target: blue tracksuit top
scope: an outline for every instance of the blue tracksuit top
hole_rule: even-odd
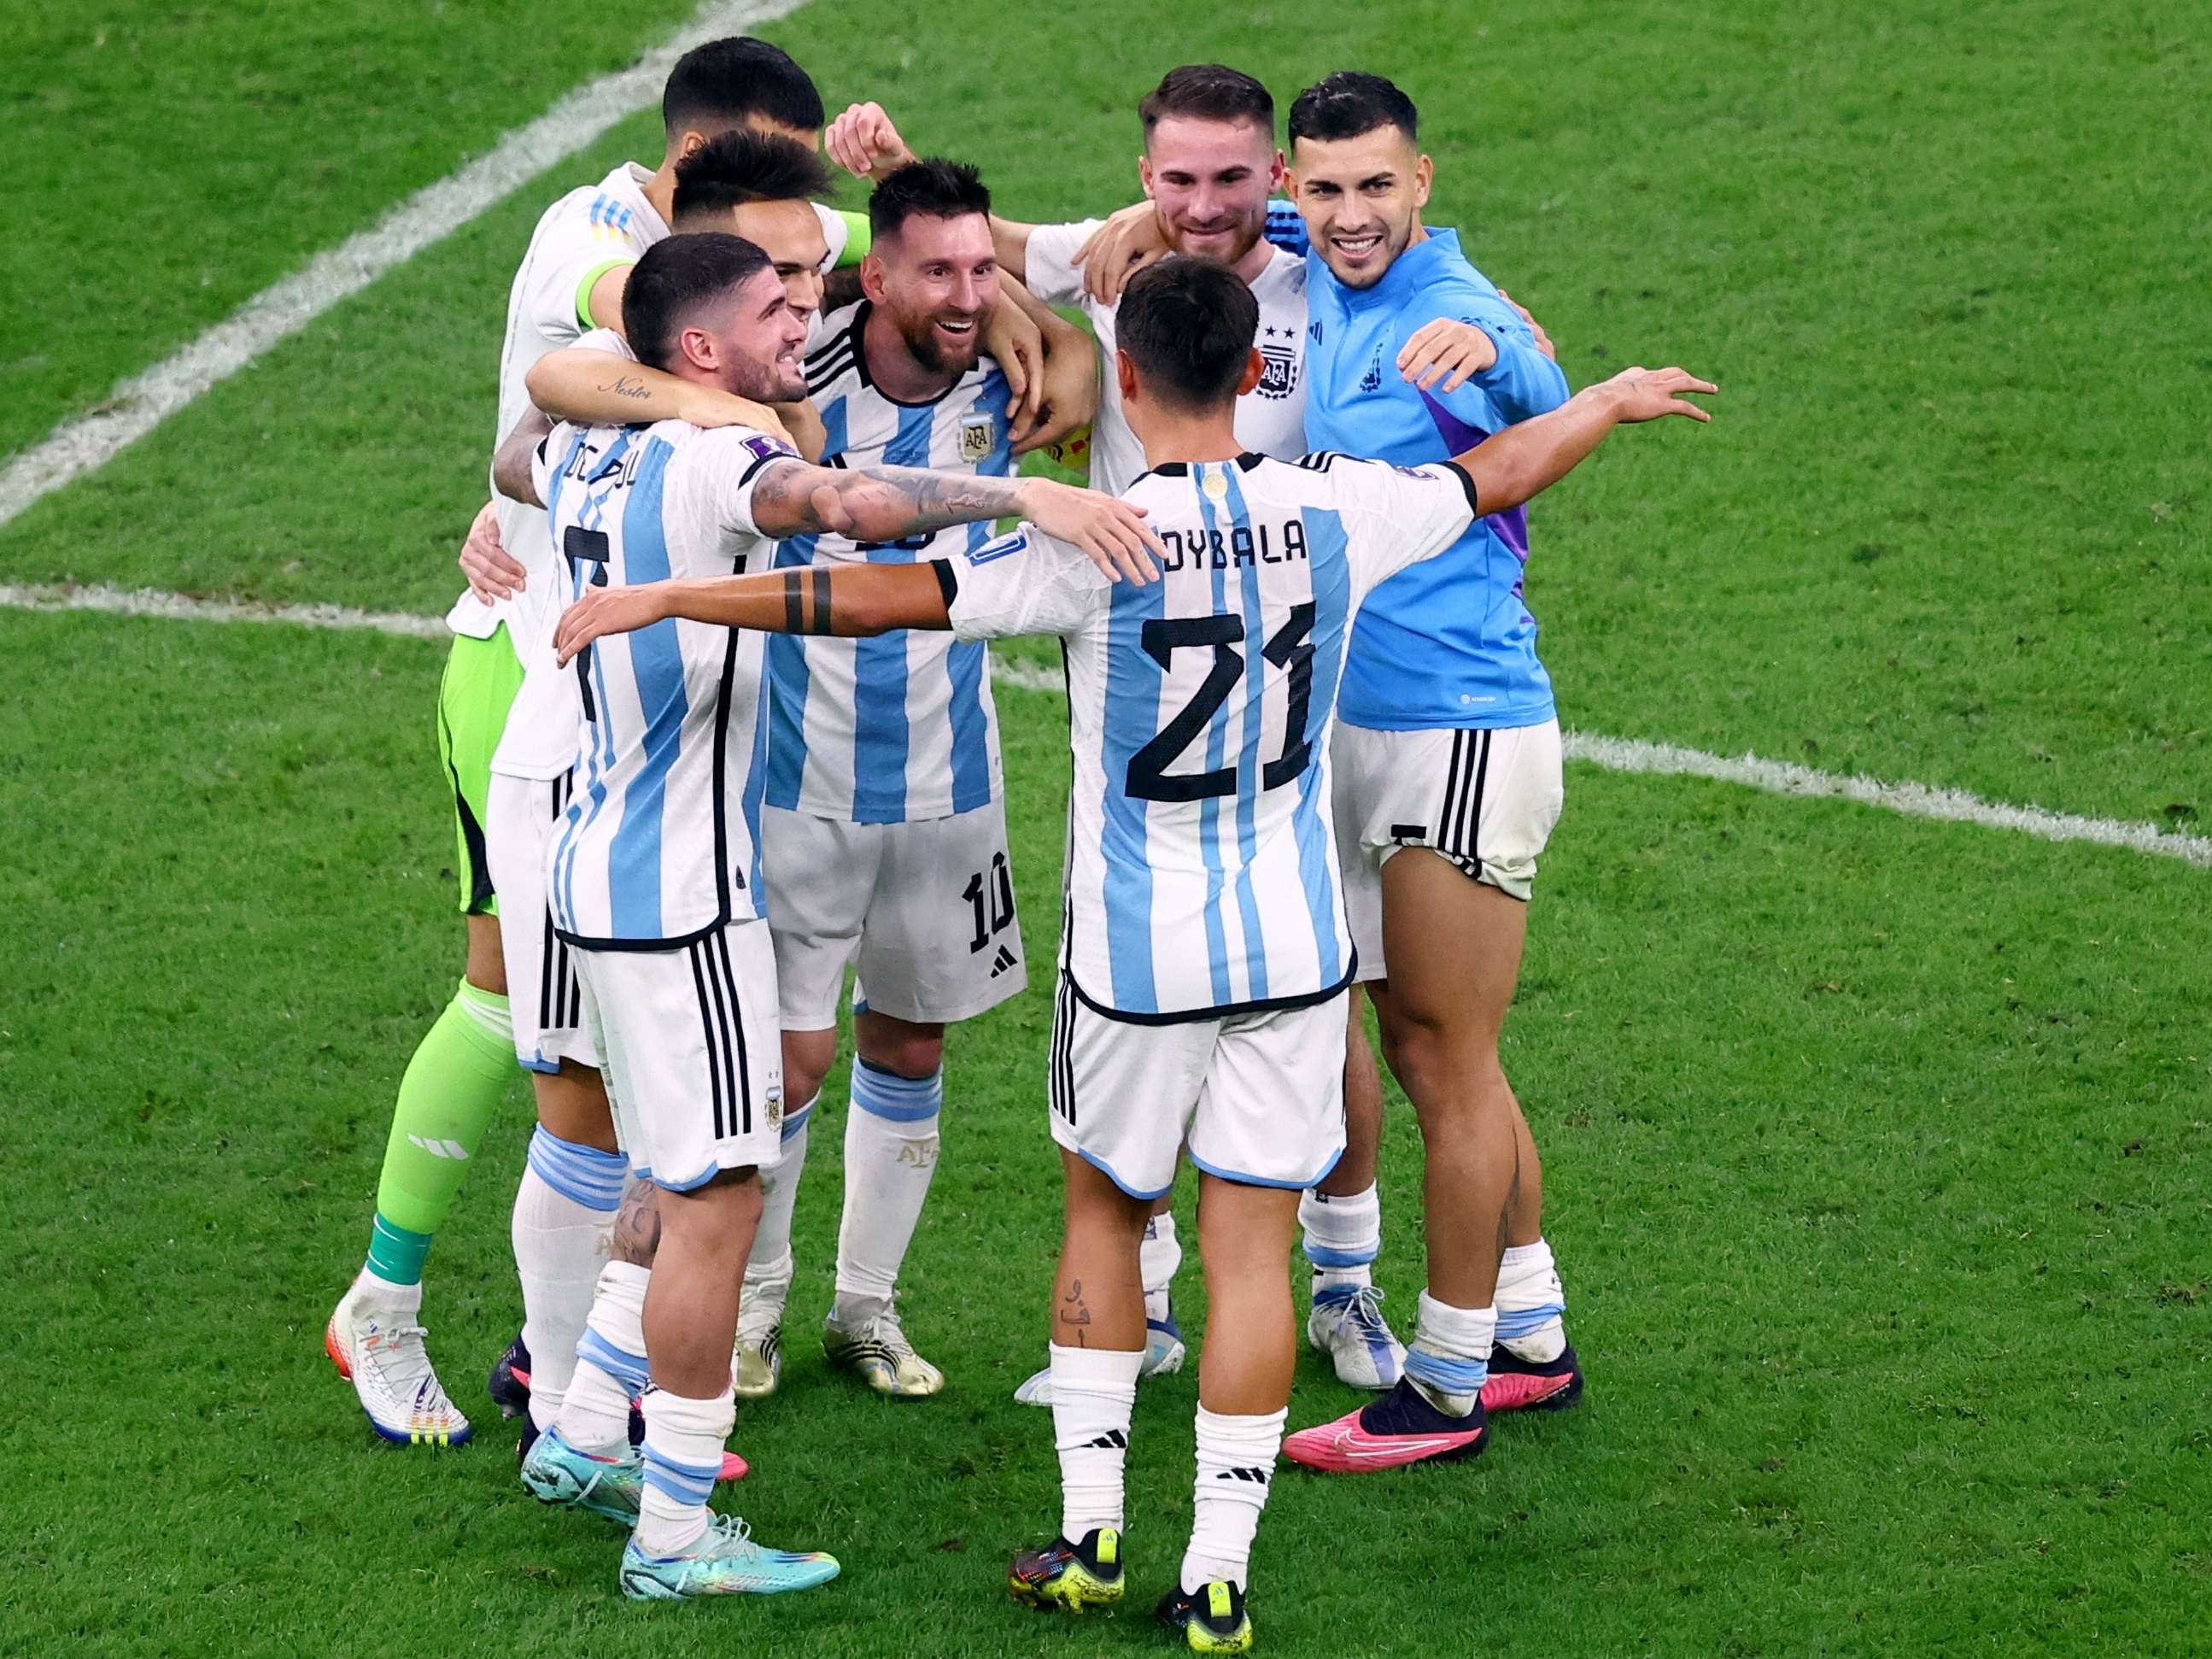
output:
[[[1530,329],[1461,252],[1455,231],[1434,229],[1405,252],[1372,289],[1348,289],[1310,252],[1307,441],[1310,448],[1408,465],[1437,462],[1465,451],[1506,425],[1553,410],[1570,395],[1565,374],[1537,349]],[[1549,678],[1536,653],[1536,625],[1525,604],[1522,580],[1528,549],[1524,507],[1480,519],[1450,550],[1391,577],[1369,596],[1358,616],[1342,678],[1338,714],[1348,723],[1370,729],[1499,728],[1541,723],[1556,714]],[[1439,317],[1479,325],[1497,344],[1498,362],[1452,393],[1419,391],[1401,376],[1395,360],[1407,338]]]

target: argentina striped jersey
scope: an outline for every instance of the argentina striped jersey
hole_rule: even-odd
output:
[[[665,949],[763,912],[756,834],[765,769],[761,635],[673,618],[596,641],[569,665],[579,683],[578,760],[568,806],[548,850],[548,894],[556,931],[572,945],[599,949]],[[737,426],[707,432],[673,420],[644,427],[556,428],[540,447],[535,470],[556,551],[564,607],[589,586],[722,575],[767,568],[773,547],[750,520],[751,487],[763,467],[793,455],[785,443]]]
[[[1102,1014],[1159,1024],[1321,1001],[1349,982],[1355,962],[1342,911],[1331,807],[1328,739],[1350,626],[1364,594],[1391,574],[1452,544],[1474,520],[1466,475],[1446,465],[1408,469],[1320,454],[1292,465],[1249,453],[1234,461],[1158,466],[1126,489],[1168,550],[1162,580],[1141,586],[1107,580],[1080,551],[1026,528],[954,559],[953,631],[966,640],[1047,632],[1065,641],[1073,755],[1062,966],[1076,994]]]
[[[775,635],[767,647],[771,697],[767,799],[770,805],[841,820],[876,824],[945,817],[984,805],[1001,793],[1000,757],[986,647],[934,632],[902,631],[864,640]],[[828,434],[823,465],[853,467],[891,465],[1001,477],[1012,472],[1006,376],[986,357],[936,401],[914,405],[894,401],[872,382],[861,341],[871,308],[866,301],[824,318],[818,346],[805,361],[810,393]],[[855,562],[909,562],[940,558],[990,539],[988,525],[963,525],[886,544],[860,544],[834,534],[792,538],[777,547],[779,566]]]

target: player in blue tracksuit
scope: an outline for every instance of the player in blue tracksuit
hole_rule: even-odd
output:
[[[1521,580],[1528,548],[1523,510],[1480,518],[1452,550],[1381,585],[1360,616],[1344,671],[1334,750],[1339,842],[1349,921],[1391,1067],[1418,1109],[1425,1144],[1429,1278],[1400,1386],[1361,1412],[1292,1437],[1285,1453],[1316,1468],[1369,1469],[1467,1452],[1487,1409],[1570,1403],[1582,1376],[1563,1329],[1564,1294],[1540,1230],[1540,1173],[1534,1146],[1498,1058],[1498,1039],[1517,975],[1534,868],[1563,799],[1559,723]],[[1342,72],[1303,92],[1290,114],[1294,198],[1310,237],[1307,435],[1310,447],[1413,465],[1441,459],[1567,400],[1570,387],[1522,315],[1465,258],[1455,233],[1421,225],[1433,167],[1419,149],[1414,105],[1388,80]],[[1449,324],[1474,324],[1475,341],[1410,380],[1403,372]],[[1378,1088],[1361,1042],[1347,1073],[1348,1090]]]

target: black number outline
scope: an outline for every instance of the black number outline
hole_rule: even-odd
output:
[[[1182,803],[1235,794],[1237,775],[1234,765],[1193,775],[1167,775],[1165,770],[1204,730],[1244,675],[1245,660],[1235,646],[1246,638],[1243,617],[1218,613],[1204,617],[1148,619],[1139,637],[1142,648],[1166,673],[1176,649],[1211,647],[1215,655],[1212,670],[1192,698],[1152,738],[1129,758],[1125,775],[1125,793],[1133,799]]]
[[[1310,710],[1315,647],[1310,637],[1316,618],[1316,604],[1310,600],[1293,606],[1285,624],[1265,645],[1262,655],[1271,665],[1289,670],[1285,732],[1282,753],[1262,769],[1262,790],[1272,790],[1296,781],[1304,771],[1311,760],[1311,744],[1305,735]]]

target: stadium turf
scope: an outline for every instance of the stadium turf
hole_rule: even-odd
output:
[[[1547,1154],[1551,1219],[1592,1393],[1577,1413],[1501,1425],[1478,1465],[1346,1482],[1280,1474],[1255,1563],[1255,1613],[1271,1653],[2196,1652],[2211,1559],[2209,1208],[2212,875],[2166,861],[1579,766],[1541,889],[1508,1059]],[[752,1606],[650,1611],[620,1601],[611,1534],[528,1502],[478,1382],[519,1319],[505,1227],[528,1113],[520,1082],[429,1263],[432,1348],[481,1437],[437,1456],[380,1448],[320,1353],[320,1323],[360,1252],[397,1074],[459,968],[430,712],[439,649],[419,641],[240,626],[0,614],[0,1174],[1,1653],[1085,1653],[1144,1650],[1188,1521],[1190,1375],[1146,1387],[1131,1461],[1135,1607],[1063,1625],[1007,1604],[999,1570],[1055,1516],[1048,1424],[1006,1397],[1039,1356],[1056,1203],[1039,1087],[1048,1003],[1037,989],[954,1037],[945,1160],[908,1267],[908,1328],[952,1379],[939,1402],[891,1407],[827,1374],[806,1334],[828,1302],[840,1134],[820,1135],[804,1194],[787,1392],[738,1421],[757,1475],[730,1495],[769,1541],[833,1549],[848,1571],[829,1591]],[[882,95],[925,144],[978,158],[1013,212],[1060,215],[1121,199],[1138,92],[1171,62],[1221,56],[1289,89],[1345,61],[1400,75],[1428,112],[1443,222],[1549,325],[1577,383],[1624,361],[1683,358],[1729,387],[1712,430],[1630,434],[1537,512],[1531,592],[1569,723],[2133,817],[2209,812],[2205,433],[2211,405],[2201,15],[2179,6],[1698,10],[1667,5],[1121,7],[1073,37],[1063,15],[936,9],[824,0],[774,28],[839,97]],[[219,14],[112,6],[0,67],[37,233],[6,256],[26,328],[0,354],[9,448],[672,23],[676,9],[363,4]],[[73,578],[434,611],[451,596],[450,549],[476,504],[505,283],[542,200],[650,143],[638,122],[379,283],[0,537],[0,580]],[[1063,761],[1054,698],[1001,691],[1030,958],[1050,961]],[[1401,1104],[1387,1131],[1383,1282],[1401,1319],[1419,1282],[1417,1139]],[[1352,1403],[1309,1354],[1293,1425]]]

